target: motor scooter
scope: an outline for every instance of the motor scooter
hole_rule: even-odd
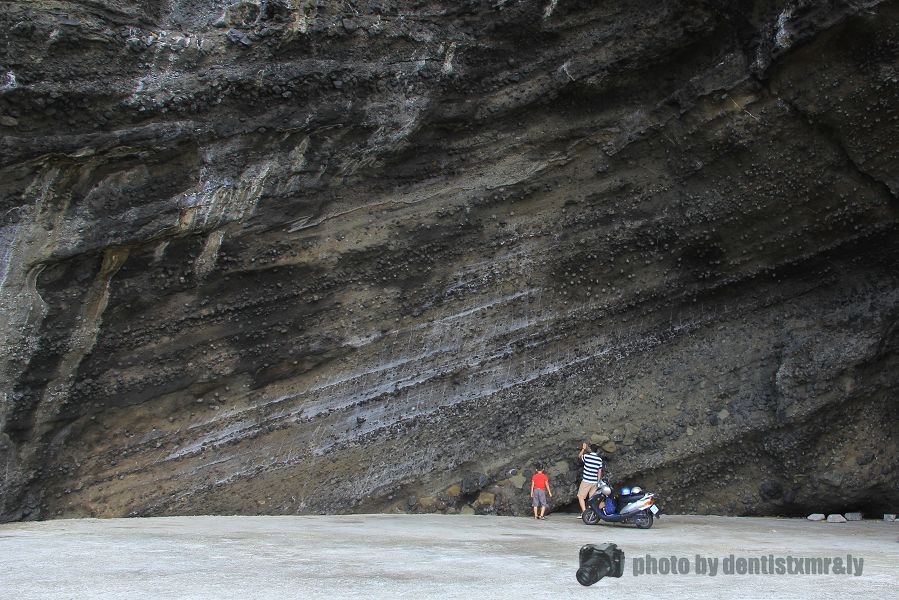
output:
[[[612,493],[612,489],[607,482],[602,482],[592,496],[586,501],[587,507],[582,514],[582,521],[588,525],[595,525],[602,521],[609,522],[634,524],[637,528],[646,529],[652,527],[655,518],[660,517],[660,510],[655,501],[655,497],[653,493],[643,491],[639,486],[621,488],[616,498]]]

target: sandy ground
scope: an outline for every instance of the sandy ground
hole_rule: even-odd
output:
[[[558,514],[539,522],[531,519],[471,516],[377,515],[293,517],[183,517],[146,519],[68,520],[0,525],[0,599],[198,598],[597,598],[609,593],[628,598],[779,599],[864,597],[872,600],[899,597],[899,523],[868,521],[840,524],[813,523],[797,519],[666,516],[649,531],[611,525],[584,526],[570,514]],[[698,575],[693,573],[696,553],[708,558],[745,557],[846,557],[863,558],[862,575]],[[574,578],[581,544],[614,541],[626,552],[625,574],[621,579],[607,578],[592,587],[581,587]],[[634,560],[648,555],[659,558],[675,556],[689,559],[691,574],[634,576]]]

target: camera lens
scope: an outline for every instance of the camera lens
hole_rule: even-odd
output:
[[[599,577],[596,569],[591,567],[580,567],[576,573],[576,577],[579,583],[584,586],[589,586],[599,581]]]

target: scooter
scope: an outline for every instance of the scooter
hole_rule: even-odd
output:
[[[619,491],[617,502],[612,495],[612,489],[605,481],[601,484],[587,502],[587,507],[582,515],[583,522],[588,525],[597,524],[601,521],[620,523],[631,523],[644,530],[653,526],[654,518],[658,518],[660,509],[656,506],[653,493],[645,492],[638,486],[632,488],[624,487]],[[616,511],[617,504],[621,506],[620,510]],[[601,502],[605,503],[600,507]]]

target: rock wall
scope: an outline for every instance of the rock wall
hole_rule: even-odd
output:
[[[788,1],[364,0],[156,0],[147,2],[44,0],[0,3],[0,369],[0,519],[218,513],[266,514],[405,510],[520,514],[528,511],[526,478],[537,460],[548,465],[559,506],[573,500],[580,442],[600,442],[615,481],[653,488],[668,511],[737,514],[787,514],[855,508],[874,511],[899,504],[896,387],[899,382],[899,136],[899,2],[863,0]]]

